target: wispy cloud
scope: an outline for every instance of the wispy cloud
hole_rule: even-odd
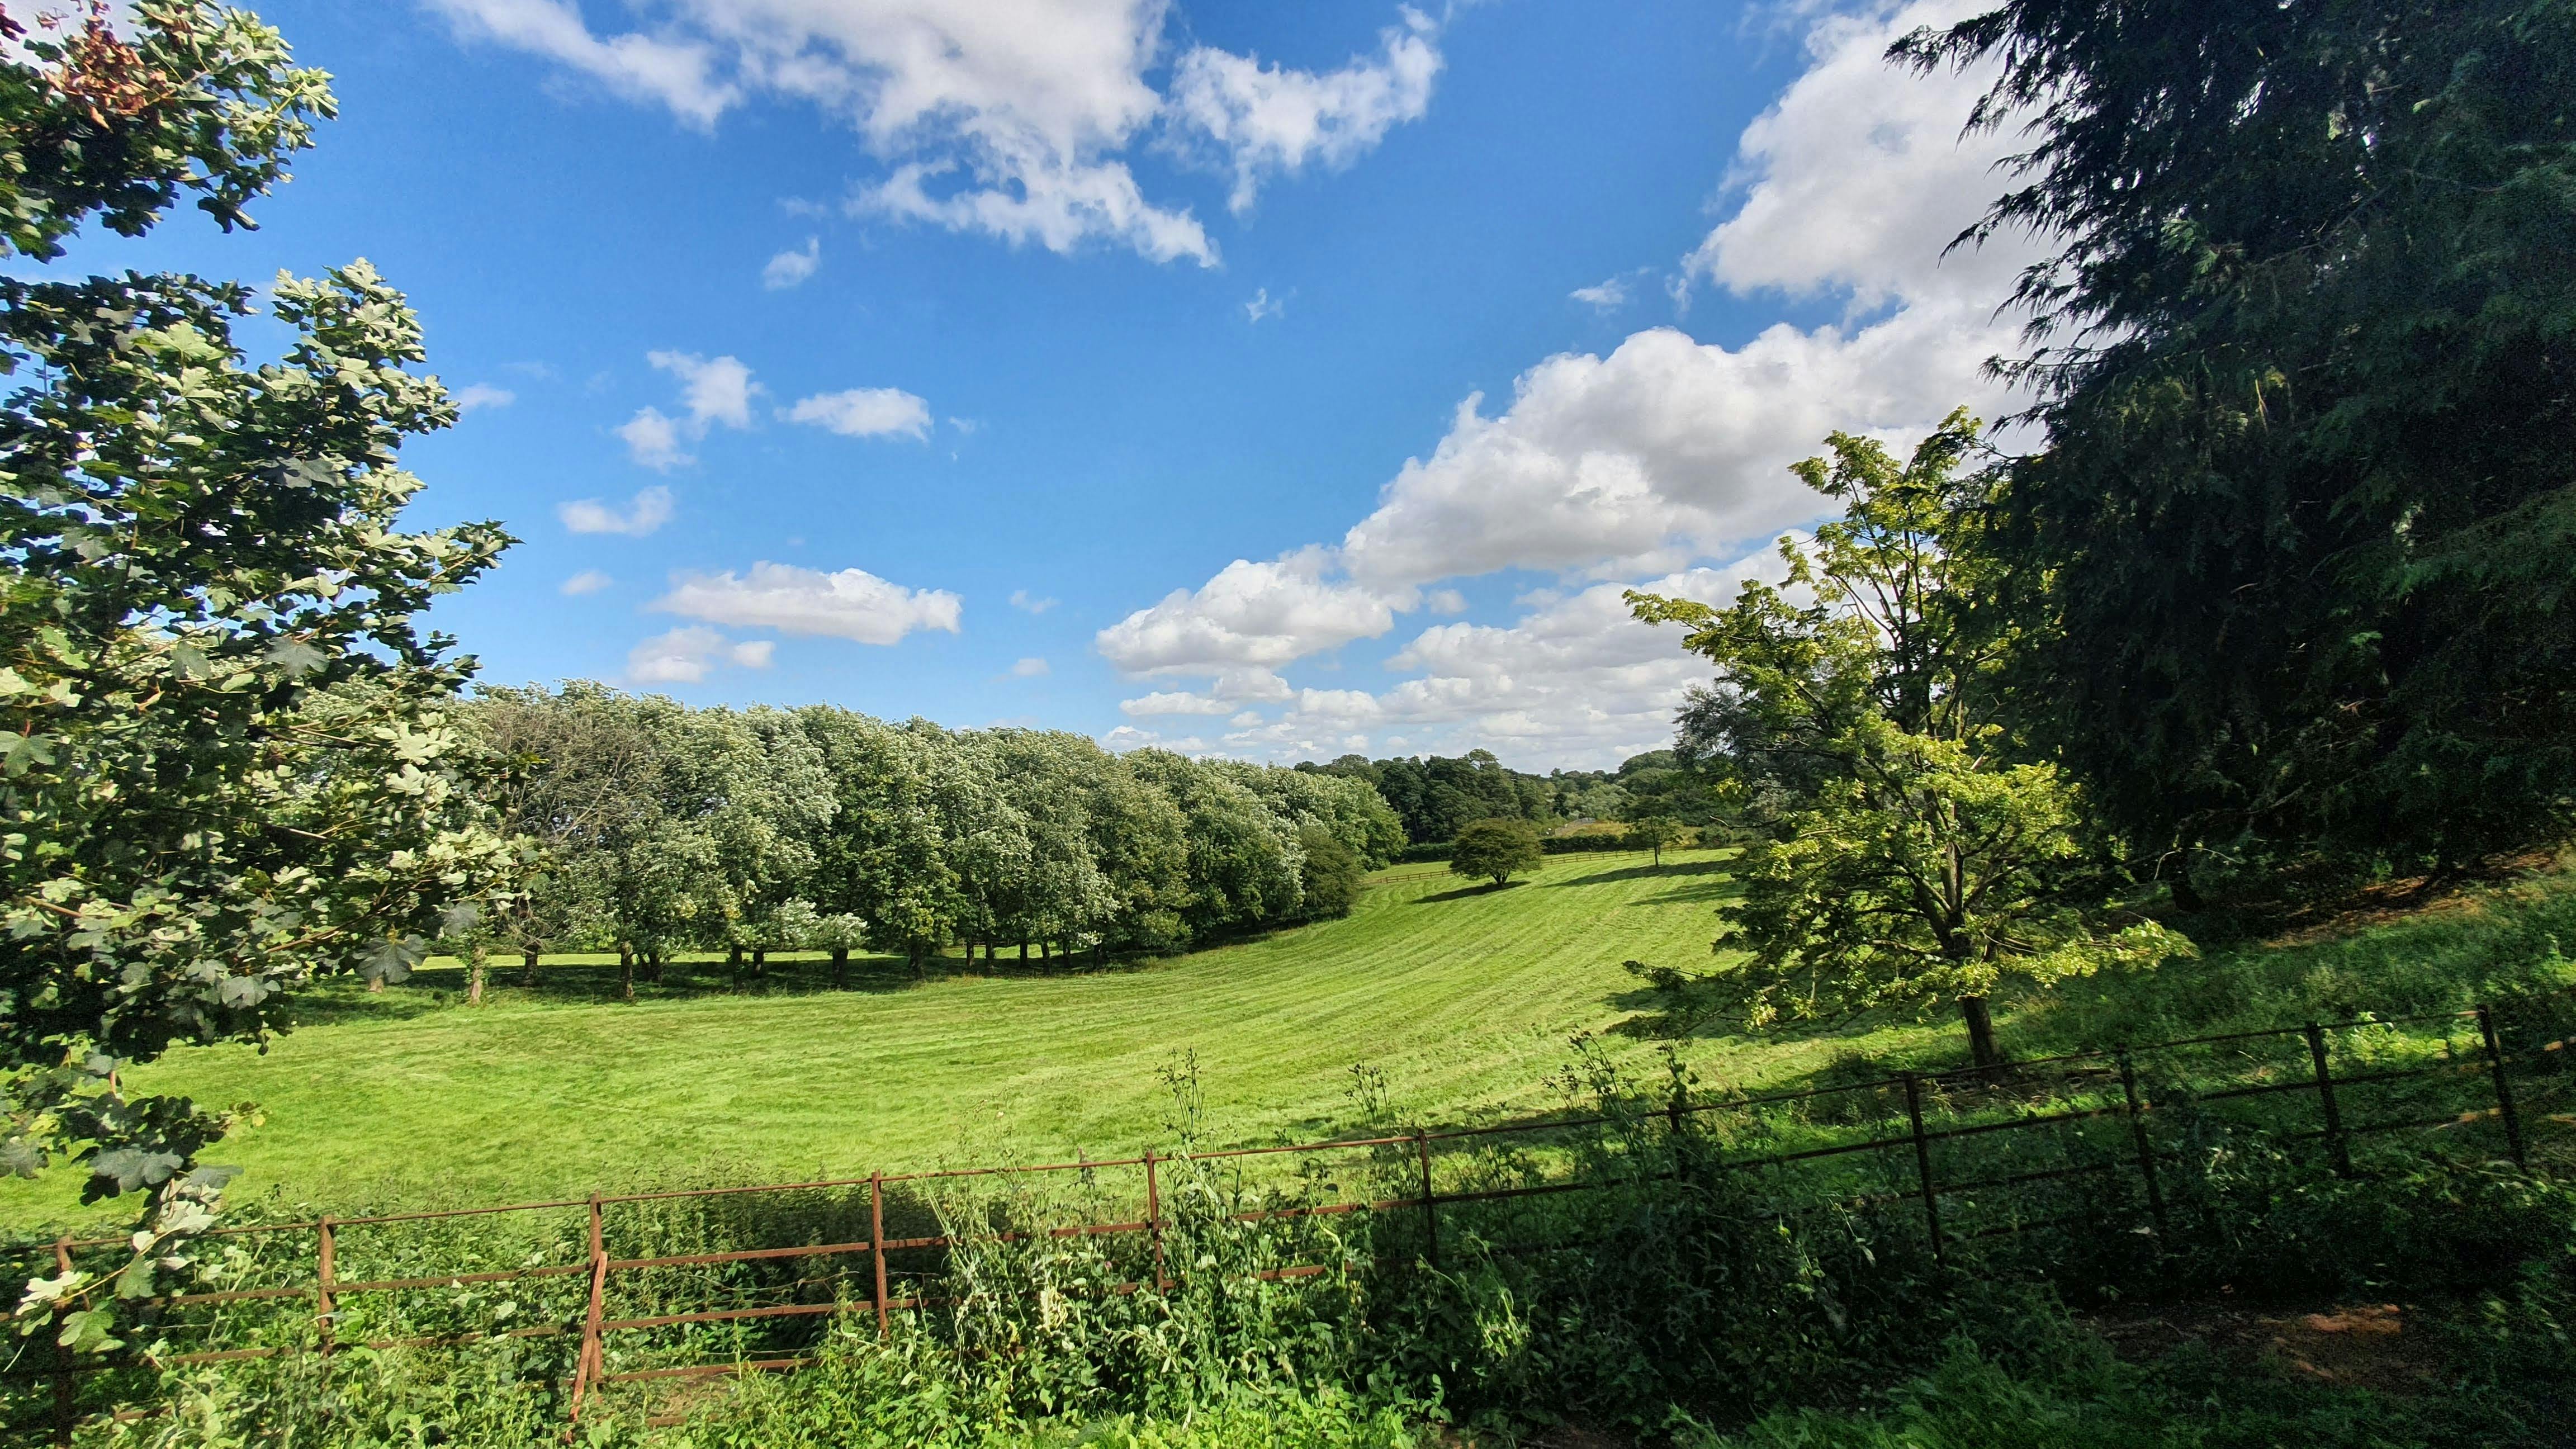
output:
[[[769,290],[782,290],[795,288],[812,277],[819,268],[819,237],[810,237],[803,250],[780,251],[768,261],[763,272],[763,286]]]
[[[649,607],[715,624],[775,629],[786,633],[835,637],[873,645],[893,645],[917,629],[959,633],[962,600],[945,590],[907,588],[853,567],[830,573],[762,560],[743,577],[732,572],[677,574],[670,590]]]
[[[571,532],[585,534],[609,534],[639,537],[651,534],[670,520],[674,513],[674,496],[669,488],[654,485],[638,492],[622,510],[595,498],[572,501],[558,505],[558,518]]]
[[[685,445],[703,439],[715,424],[741,430],[750,426],[752,398],[765,391],[753,378],[751,369],[732,356],[711,358],[675,351],[654,351],[647,355],[651,365],[680,379],[684,414],[676,418],[648,405],[616,430],[636,463],[662,472],[694,461]]]
[[[772,662],[775,642],[764,640],[734,642],[712,628],[686,627],[640,641],[629,653],[626,673],[636,683],[699,683],[723,663],[748,668],[768,668]]]
[[[842,436],[870,437],[902,434],[926,441],[933,420],[926,399],[900,389],[887,387],[854,389],[806,397],[779,414],[789,422],[822,427]]]

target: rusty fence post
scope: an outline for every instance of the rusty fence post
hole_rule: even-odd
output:
[[[1143,1157],[1146,1185],[1147,1226],[1152,1245],[1157,1291],[1168,1291],[1170,1284],[1166,1271],[1163,1226],[1160,1211],[1156,1153],[1148,1146]]]
[[[1901,1077],[1918,1172],[1919,1195],[1925,1211],[1928,1235],[1937,1266],[1946,1266],[1946,1246],[1940,1218],[1938,1192],[1933,1173],[1929,1139],[1923,1118],[1919,1077],[1907,1071]]]
[[[316,1317],[317,1347],[326,1364],[335,1347],[336,1285],[336,1224],[333,1217],[326,1215],[317,1220],[317,1266]]]
[[[578,1425],[585,1397],[604,1370],[601,1326],[604,1319],[604,1294],[608,1260],[604,1249],[604,1230],[601,1194],[592,1193],[589,1203],[589,1238],[591,1253],[590,1291],[581,1346],[578,1354],[570,1411],[572,1423]]]
[[[2169,1250],[2170,1243],[2166,1209],[2154,1153],[2143,1115],[2147,1105],[2139,1094],[2132,1060],[2125,1046],[2115,1053],[2123,1089],[2136,1157],[2157,1238],[2159,1253]]]
[[[2349,1178],[2355,1174],[2329,1067],[2322,1027],[2314,1022],[2308,1022],[2303,1029],[2309,1049],[2327,1135],[2338,1175]]]
[[[1418,1127],[1415,1136],[1419,1163],[1422,1204],[1425,1216],[1427,1239],[1427,1261],[1434,1270],[1440,1266],[1439,1223],[1427,1131]]]
[[[73,1446],[79,1421],[74,1356],[71,1350],[61,1342],[60,1322],[64,1311],[58,1307],[55,1312],[54,1349],[56,1364],[54,1387],[55,1445]],[[58,1238],[54,1247],[58,1272],[67,1277],[73,1272],[73,1266],[69,1248],[70,1238],[66,1235]]]
[[[2527,1166],[2526,1151],[2516,1104],[2513,1097],[2497,1026],[2490,1006],[2482,1003],[2475,1009],[2489,1065],[2499,1113],[2504,1126],[2510,1155],[2517,1166]]]
[[[888,1311],[888,1277],[885,1259],[882,1186],[883,1174],[878,1172],[871,1175],[871,1247],[874,1271],[874,1306],[881,1339],[890,1333]]]

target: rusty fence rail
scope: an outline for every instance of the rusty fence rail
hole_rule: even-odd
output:
[[[562,1387],[571,1420],[612,1387],[800,1368],[813,1361],[805,1347],[732,1341],[727,1356],[670,1363],[618,1345],[664,1330],[759,1328],[858,1315],[888,1334],[894,1315],[931,1307],[938,1263],[963,1241],[920,1196],[948,1184],[1074,1182],[1096,1210],[1123,1199],[1131,1208],[1053,1226],[982,1232],[980,1241],[1096,1237],[1139,1239],[1131,1279],[1102,1285],[1111,1294],[1173,1285],[1164,1245],[1175,1218],[1164,1187],[1169,1170],[1253,1172],[1287,1163],[1312,1200],[1226,1212],[1233,1222],[1286,1224],[1365,1213],[1416,1226],[1414,1257],[1440,1265],[1443,1214],[1680,1175],[1682,1142],[1695,1142],[1695,1171],[1764,1174],[1778,1215],[1913,1203],[1936,1260],[1982,1239],[2045,1231],[2103,1217],[2105,1198],[2089,1193],[2070,1211],[2030,1216],[2024,1192],[2057,1185],[2122,1184],[2119,1204],[2162,1244],[2171,1232],[2165,1176],[2188,1145],[2156,1142],[2157,1122],[2187,1105],[2292,1143],[2320,1145],[2333,1172],[2356,1174],[2355,1144],[2400,1139],[2409,1149],[2528,1164],[2535,1134],[2576,1125],[2569,1107],[2572,993],[2516,1007],[2531,1019],[2510,1033],[2493,1007],[2223,1034],[2023,1060],[1998,1068],[1909,1073],[1772,1094],[1622,1103],[1614,1111],[1432,1131],[1026,1165],[957,1168],[224,1227],[205,1235],[214,1247],[308,1241],[309,1280],[183,1293],[150,1301],[170,1332],[193,1327],[218,1338],[208,1347],[97,1359],[21,1354],[0,1380],[52,1384],[46,1417],[11,1432],[50,1427],[61,1445],[99,1408],[81,1404],[83,1376],[341,1351],[458,1346],[487,1339],[577,1339]],[[512,1267],[353,1277],[342,1272],[351,1235],[386,1226],[551,1220],[574,1253]],[[683,1253],[619,1252],[618,1220],[665,1206],[772,1203],[812,1197],[813,1240]],[[430,1335],[345,1337],[353,1302],[524,1285],[579,1285],[552,1318]],[[309,1304],[295,1341],[221,1346],[224,1309]],[[131,1251],[124,1238],[60,1239],[49,1250],[56,1269]],[[789,1282],[709,1283],[684,1277],[690,1269],[797,1268]],[[1298,1261],[1260,1270],[1266,1278],[1310,1277],[1349,1265]],[[1627,1167],[1597,1181],[1569,1172],[1583,1152]],[[889,1202],[901,1193],[904,1217],[934,1230],[889,1229]],[[684,1305],[784,1293],[791,1301]],[[1362,1172],[1330,1172],[1333,1158],[1358,1159]],[[1112,1194],[1101,1180],[1124,1173],[1133,1188]]]

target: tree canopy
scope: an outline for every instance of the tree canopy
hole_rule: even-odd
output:
[[[2047,446],[2010,475],[1993,538],[2035,634],[2022,699],[2034,728],[2120,824],[2151,849],[2256,861],[2313,850],[2391,867],[2449,863],[2566,831],[2576,811],[2576,620],[2568,561],[2576,549],[2576,149],[2576,10],[2554,0],[2150,0],[2010,0],[1954,26],[1911,35],[1896,52],[1919,67],[1994,65],[1977,124],[2031,128],[2016,180],[1974,235],[2026,226],[2063,251],[2022,280],[2035,353],[2007,367],[2038,390]]]
[[[1085,736],[1032,730],[948,731],[919,720],[898,725],[833,708],[690,709],[669,700],[576,683],[559,691],[491,689],[462,710],[481,741],[518,764],[505,817],[545,870],[505,919],[519,949],[616,949],[656,965],[682,950],[878,949],[917,958],[950,945],[1137,954],[1349,910],[1364,870],[1386,864],[1403,841],[1395,816],[1365,781],[1144,750],[1118,757]]]
[[[401,442],[455,420],[403,297],[360,260],[318,279],[279,278],[264,313],[286,339],[281,358],[254,362],[234,334],[261,307],[249,288],[180,274],[67,277],[33,264],[0,279],[0,370],[16,381],[0,411],[0,883],[0,1083],[8,1124],[0,1162],[25,1175],[66,1151],[88,1161],[90,1197],[164,1186],[127,1287],[150,1291],[151,1242],[199,1223],[217,1174],[181,1174],[225,1122],[181,1099],[123,1097],[116,1074],[179,1043],[258,1038],[280,1028],[285,990],[321,971],[400,976],[504,874],[501,840],[487,828],[486,760],[457,728],[452,703],[473,667],[415,621],[432,600],[486,571],[510,540],[494,523],[406,533],[397,518],[422,484],[396,464]],[[27,264],[51,263],[85,221],[139,236],[185,193],[229,229],[332,107],[324,76],[296,68],[278,35],[248,16],[185,0],[145,0],[118,34],[104,14],[9,32],[0,56],[0,249]],[[77,1274],[40,1285],[30,1302],[87,1304],[65,1316],[65,1340],[97,1347],[108,1319]]]
[[[1788,586],[1748,582],[1732,607],[1631,593],[1641,620],[1686,626],[1685,646],[1716,665],[1717,683],[1695,695],[1689,724],[1759,835],[1742,863],[1743,897],[1723,910],[1725,963],[1703,976],[1662,967],[1658,979],[1759,1027],[1785,1020],[1835,1020],[1875,1008],[1956,1004],[1980,1064],[1998,1060],[1986,998],[2007,977],[2046,983],[2118,962],[2152,964],[2188,944],[2144,919],[2106,928],[2085,898],[2099,884],[2078,790],[2051,764],[2022,755],[2003,721],[2003,668],[2019,640],[1993,603],[2000,572],[1978,536],[1991,479],[1967,467],[1978,425],[1960,412],[1900,463],[1876,441],[1836,432],[1830,454],[1798,464],[1800,477],[1844,512],[1818,528],[1811,546],[1782,539]]]
[[[1544,859],[1538,832],[1524,820],[1496,818],[1472,822],[1461,830],[1455,840],[1449,866],[1450,874],[1489,880],[1496,888],[1508,884],[1514,874],[1539,868]]]

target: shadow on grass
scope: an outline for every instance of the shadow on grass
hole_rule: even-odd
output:
[[[1731,881],[1730,861],[1701,859],[1697,860],[1675,860],[1659,867],[1650,863],[1546,882],[1548,887],[1554,889],[1578,888],[1642,879],[1692,879],[1714,876]],[[1697,899],[1697,896],[1662,897],[1662,899]]]
[[[892,994],[949,979],[1066,980],[1147,970],[1162,964],[1161,957],[1113,958],[1097,965],[1086,957],[1019,960],[1011,954],[992,961],[945,956],[924,959],[918,968],[902,956],[855,957],[837,975],[829,959],[776,958],[755,969],[747,960],[738,972],[720,955],[666,962],[657,981],[638,967],[632,984],[634,1004],[737,998]],[[465,1006],[470,982],[466,965],[443,960],[417,969],[402,983],[374,993],[350,978],[335,978],[296,994],[292,1024],[305,1027],[355,1022],[402,1022]],[[627,1005],[625,982],[615,962],[551,959],[542,963],[532,980],[516,958],[495,961],[486,969],[486,1004]],[[1261,930],[1210,942],[1210,946],[1243,944],[1273,933]]]
[[[1510,881],[1499,885],[1489,882],[1462,886],[1446,891],[1424,896],[1411,903],[1418,906],[1492,895],[1528,884],[1528,881]]]

